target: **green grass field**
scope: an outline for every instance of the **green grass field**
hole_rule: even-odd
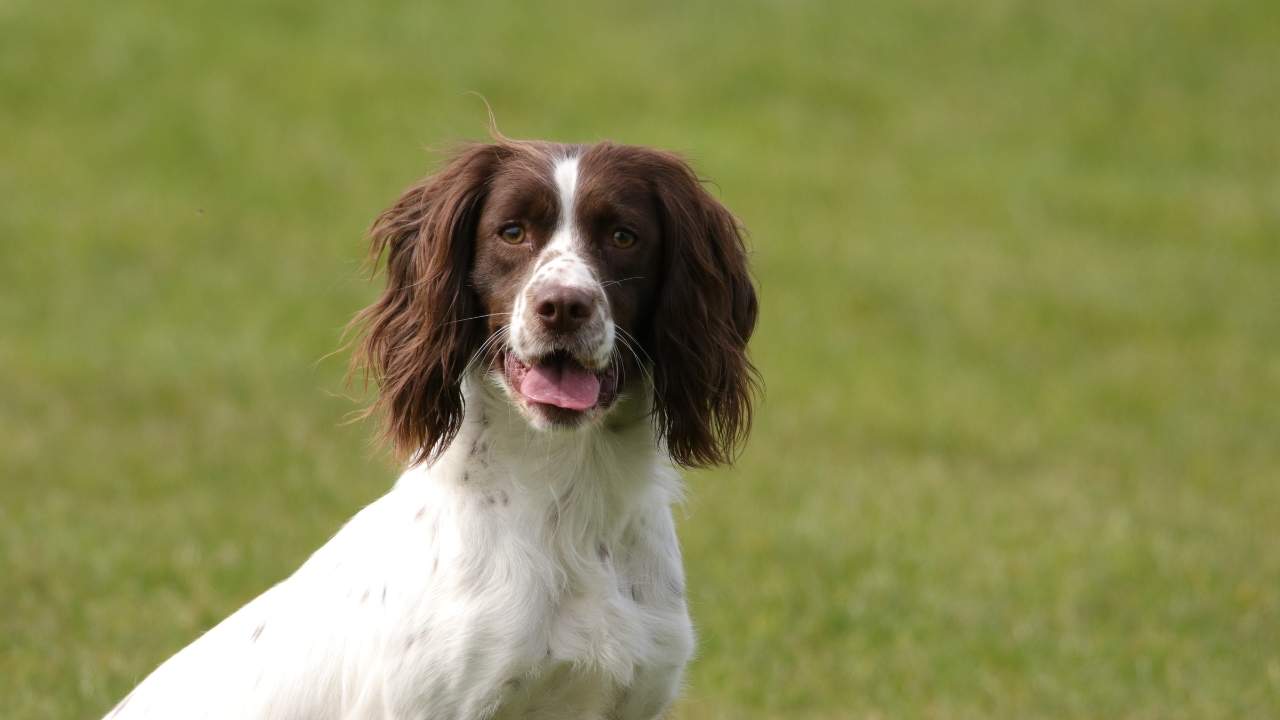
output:
[[[485,135],[484,94],[509,136],[650,143],[686,152],[750,229],[763,313],[753,352],[768,386],[752,439],[736,469],[693,474],[680,518],[700,647],[677,718],[1280,718],[1280,5],[1272,1],[1039,3],[1007,1],[628,3],[560,7],[475,0],[454,11],[420,4],[126,1],[92,6],[5,0],[0,13],[0,717],[87,718],[101,714],[161,660],[290,571],[396,476],[369,424],[342,424],[357,406],[342,385],[341,327],[375,292],[360,270],[366,224],[453,141]]]

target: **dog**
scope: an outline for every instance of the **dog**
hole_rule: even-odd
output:
[[[757,319],[757,297],[739,224],[679,156],[655,149],[611,143],[571,145],[500,138],[461,147],[438,172],[412,186],[371,225],[371,255],[376,268],[385,261],[386,289],[355,320],[359,333],[353,364],[380,389],[369,411],[384,419],[384,435],[408,466],[389,493],[364,508],[296,571],[159,666],[109,713],[108,718],[438,719],[647,719],[661,716],[676,698],[695,644],[671,507],[681,496],[678,470],[730,463],[746,438],[758,381],[746,349]]]

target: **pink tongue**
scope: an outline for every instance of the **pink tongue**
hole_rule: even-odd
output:
[[[595,405],[599,399],[600,381],[596,375],[575,364],[562,363],[531,365],[521,382],[520,391],[526,397],[533,401],[572,410],[585,410]]]

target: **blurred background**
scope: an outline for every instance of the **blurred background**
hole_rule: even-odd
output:
[[[361,268],[368,222],[457,140],[485,137],[484,94],[507,135],[574,141],[614,139],[684,152],[749,228],[764,312],[752,350],[768,386],[751,442],[736,469],[691,474],[688,504],[678,511],[700,644],[676,718],[1259,718],[1280,716],[1280,3],[1264,0],[1043,3],[993,0],[658,2],[577,6],[473,0],[464,4],[126,0],[103,4],[2,0],[0,18],[0,700],[6,719],[99,716],[165,657],[295,568],[357,509],[389,489],[397,470],[368,423],[342,424],[358,404],[343,387],[342,326],[376,291]]]

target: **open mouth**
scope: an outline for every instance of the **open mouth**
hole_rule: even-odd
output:
[[[529,404],[545,410],[556,409],[559,416],[571,416],[610,405],[617,396],[617,372],[611,367],[598,371],[589,369],[567,352],[560,349],[532,363],[525,363],[509,352],[504,353],[503,370],[507,382],[511,389]]]

